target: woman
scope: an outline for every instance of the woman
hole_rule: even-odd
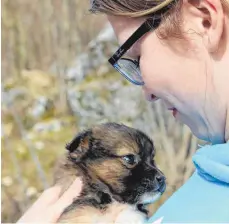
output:
[[[229,87],[229,0],[117,0],[91,0],[91,8],[92,12],[102,12],[107,14],[108,19],[113,27],[121,46],[109,61],[124,77],[134,84],[142,85],[147,100],[154,101],[158,99],[162,100],[173,113],[174,117],[189,126],[194,135],[201,139],[211,142],[212,146],[206,146],[198,150],[193,159],[197,172],[176,192],[161,207],[149,221],[149,223],[159,218],[163,218],[162,222],[229,222]]]
[[[147,100],[154,101],[159,99],[167,105],[168,110],[172,111],[176,119],[189,126],[194,135],[201,139],[211,142],[212,146],[203,147],[194,155],[193,160],[197,170],[193,175],[156,213],[149,221],[151,222],[158,218],[163,217],[163,222],[229,222],[229,87],[229,0],[125,0],[95,0],[91,2],[93,12],[101,12],[106,13],[121,46],[109,60],[113,67],[133,84],[142,85]]]

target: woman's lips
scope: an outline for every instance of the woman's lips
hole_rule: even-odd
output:
[[[158,100],[159,98],[153,94],[149,95],[150,99],[147,99],[152,102]],[[174,117],[176,117],[176,116],[178,112],[176,108],[168,108],[168,110],[171,110]]]

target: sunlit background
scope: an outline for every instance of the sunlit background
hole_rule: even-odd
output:
[[[167,190],[161,200],[151,207],[152,213],[175,189],[183,184],[193,171],[191,156],[197,147],[197,140],[191,134],[188,128],[176,122],[160,102],[152,104],[146,102],[140,88],[130,84],[110,67],[107,62],[108,57],[117,49],[117,43],[111,28],[107,23],[106,18],[101,15],[91,15],[88,11],[90,0],[2,0],[2,119],[2,222],[15,222],[20,216],[45,188],[52,185],[53,166],[56,160],[65,152],[65,144],[71,140],[79,131],[98,123],[110,121],[122,123],[140,129],[153,138],[157,151],[157,161],[167,178]]]

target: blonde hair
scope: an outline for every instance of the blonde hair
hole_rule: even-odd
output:
[[[132,17],[146,17],[151,15],[155,13],[159,10],[167,6],[171,3],[173,5],[168,11],[158,16],[161,16],[164,23],[157,31],[158,36],[162,38],[174,37],[185,40],[184,33],[182,30],[182,22],[180,14],[181,12],[181,8],[183,1],[181,0],[124,0],[126,1],[120,0],[91,0],[91,7],[90,11],[95,13],[96,12],[100,12],[105,13],[111,15],[123,16]],[[223,7],[226,12],[229,12],[229,0],[221,0]]]
[[[119,16],[140,17],[146,16],[156,12],[161,9],[163,8],[172,2],[178,3],[183,1],[179,0],[141,0],[143,1],[135,0],[131,0],[127,1],[119,0],[113,1],[115,0],[91,0],[91,7],[90,11],[93,12],[102,12],[108,14],[116,15]],[[229,0],[221,0],[222,3],[225,10],[228,11],[229,9]]]
[[[116,3],[115,3],[111,1],[104,1],[98,0],[100,1],[95,1],[93,2],[91,11],[98,11],[120,16],[139,17],[145,16],[155,12],[163,8],[173,1],[175,0],[163,0],[165,1],[155,0],[149,1],[145,3],[145,8],[148,7],[150,8],[146,9],[142,9],[142,3],[138,1],[139,5],[138,3],[137,5],[135,1],[133,1],[128,4],[127,2],[121,4],[117,0]],[[132,2],[133,6],[131,4]],[[123,9],[126,8],[126,10]]]

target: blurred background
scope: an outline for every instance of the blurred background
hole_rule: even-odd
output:
[[[166,174],[168,187],[164,195],[151,209],[153,213],[157,207],[192,174],[193,168],[191,157],[197,147],[197,139],[192,136],[188,128],[176,122],[172,116],[159,101],[153,104],[146,102],[140,88],[128,83],[108,65],[107,60],[118,47],[113,31],[103,15],[91,15],[88,11],[90,1],[74,0],[2,0],[2,85],[2,149],[1,153],[2,159],[2,222],[15,222],[39,195],[46,188],[52,185],[53,167],[56,161],[65,152],[65,145],[80,131],[95,124],[110,121],[121,123],[140,129],[153,138],[157,151],[157,162],[162,171]]]

